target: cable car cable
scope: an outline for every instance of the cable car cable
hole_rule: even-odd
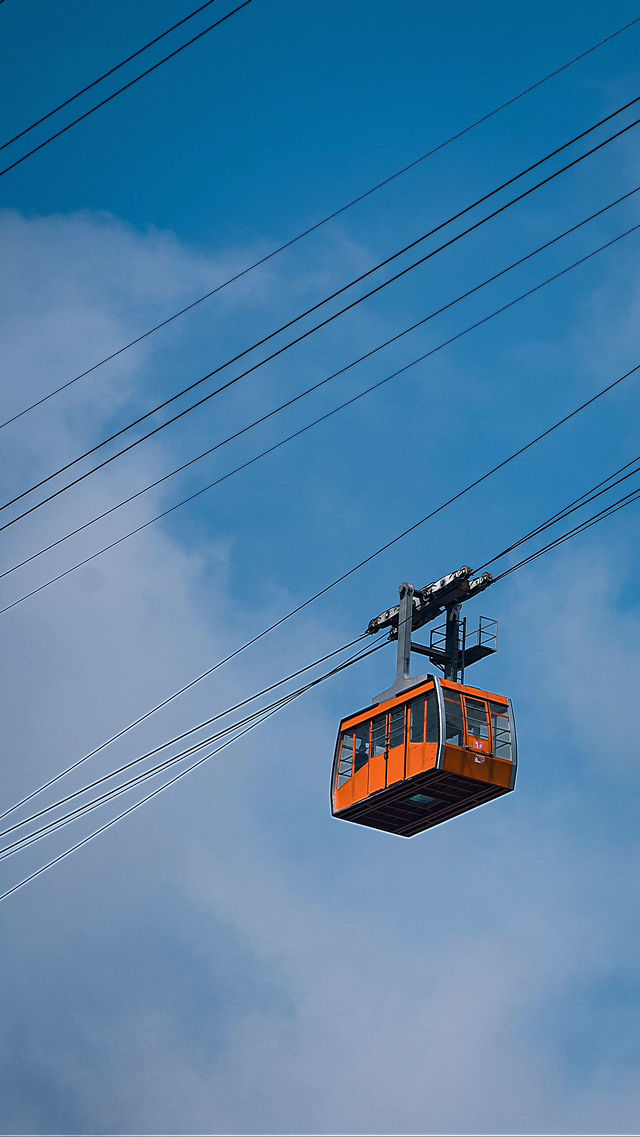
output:
[[[495,108],[384,179],[316,222],[223,282],[99,361],[0,423],[0,430],[22,417],[125,352],[216,294],[300,241],[414,168],[511,106],[546,83],[640,22],[639,16]]]
[[[475,574],[484,571],[487,567],[537,536],[553,525],[563,520],[568,516],[610,491],[630,478],[640,473],[640,465],[628,472],[628,467],[640,462],[640,453],[609,476],[581,495],[567,506],[552,515],[534,529],[473,570]]]
[[[83,756],[72,764],[9,807],[0,813],[1,820],[55,784],[67,775],[114,743],[170,703],[193,687],[204,678],[208,677],[250,645],[244,645],[241,649],[237,649],[226,657],[219,661],[205,672],[176,691],[152,709],[119,731],[93,750]],[[367,634],[365,633],[344,646],[345,650],[359,642]],[[240,709],[244,702],[233,708]],[[253,638],[255,642],[263,636]]]
[[[11,138],[0,144],[0,152],[8,147],[32,131],[95,87],[111,76],[189,21],[216,2],[216,0],[205,0],[207,1],[138,49],[94,80],[22,130]]]
[[[12,887],[0,894],[1,901],[58,863],[67,856],[107,829],[179,779],[206,761],[215,753],[224,748],[259,723],[254,722],[237,736],[228,740],[216,751],[202,757],[161,786],[156,787],[152,792],[133,804],[99,828],[39,868]],[[618,508],[610,507],[526,559],[519,564],[511,567],[494,580],[496,582],[561,544],[615,512],[636,500],[640,500],[640,488],[619,503],[614,503]],[[379,648],[387,645],[383,643],[375,646]],[[270,714],[276,714],[275,709]]]
[[[244,718],[233,723],[137,775],[133,778],[112,788],[89,802],[84,803],[61,817],[55,818],[39,829],[26,834],[15,841],[0,848],[0,860],[31,843],[33,839],[39,839],[72,820],[77,819],[93,809],[176,764],[195,754],[209,745],[257,720],[267,717],[286,706],[292,701],[349,667],[373,654],[385,646],[384,642],[357,653],[323,675],[280,697],[268,706],[259,708]],[[4,836],[85,793],[144,760],[144,755],[88,785],[9,829],[4,830],[0,836]]]
[[[357,564],[301,603],[189,682],[172,693],[138,718],[130,723],[80,759],[0,814],[0,820],[47,789],[80,765],[102,751],[183,694],[306,608],[412,532],[513,461],[637,372],[640,368],[639,363],[553,424],[442,504],[416,523],[393,538]]]
[[[622,508],[640,498],[640,485],[631,492],[555,540],[495,578],[495,581],[499,580],[527,564],[533,560],[617,512]],[[274,704],[255,713],[257,715],[263,714],[266,709],[270,713],[274,713],[287,703],[321,682],[326,678],[365,658],[386,645],[386,641],[371,649],[357,654],[351,659],[340,665],[326,676],[321,677],[306,685],[294,693],[283,697]],[[118,787],[110,794],[95,800],[100,804],[109,797],[118,795],[135,784],[152,776],[178,761],[182,760],[216,739],[220,736],[215,735],[198,743],[190,749],[168,759],[130,782]],[[14,845],[18,846],[34,837],[47,832],[75,816],[78,810],[62,818],[56,819],[42,830],[38,830],[35,834],[28,834]],[[15,846],[11,845],[0,850],[0,859],[4,859],[4,855],[8,855],[8,850],[13,850]],[[95,808],[96,802],[86,803],[87,809]],[[243,726],[247,720],[242,720],[234,726]],[[88,790],[91,786],[71,796],[75,796]],[[105,781],[111,774],[100,780]],[[10,831],[6,830],[1,836]],[[57,808],[53,805],[50,809]]]
[[[512,308],[518,303],[587,261],[600,252],[606,250],[625,237],[640,229],[640,222],[604,244],[591,251],[586,255],[482,318],[403,366],[312,421],[221,475],[216,479],[127,532],[11,602],[0,609],[0,615],[4,614],[99,557],[173,512],[196,499],[201,495],[251,466],[256,462],[276,451],[314,427],[326,421],[332,417],[406,372],[497,316]],[[23,567],[44,553],[49,551],[92,525],[135,499],[201,458],[207,456],[218,448],[271,416],[342,373],[355,364],[352,363],[276,409],[205,452],[162,478],[70,532],[0,574],[0,579]],[[399,335],[412,330],[424,321],[420,321]],[[381,346],[386,346],[391,340]],[[467,293],[462,299],[471,293]]]
[[[21,520],[142,443],[182,418],[332,322],[480,227],[640,124],[638,118],[473,224],[361,296],[357,298],[230,380],[148,432],[1,526],[0,532]],[[551,158],[640,100],[639,96],[611,114],[460,211],[283,325],[148,411],[1,505],[0,510],[4,510],[57,477],[198,386],[278,335],[419,244],[449,224],[458,219]]]
[[[188,468],[288,408],[387,347],[397,342],[405,336],[479,291],[587,224],[633,196],[640,191],[640,185],[638,185],[530,252],[440,307],[344,366],[233,433],[213,446],[206,449],[171,471],[44,547],[0,573],[0,580],[14,572],[105,518]],[[200,494],[231,475],[227,474],[197,492],[132,532],[137,532]],[[397,376],[396,372],[356,397],[360,398]],[[329,416],[323,416],[302,429],[308,429]],[[332,414],[355,401],[350,400],[328,414]],[[301,432],[297,432],[278,444],[282,445]],[[585,262],[582,258],[569,269]],[[611,247],[609,242],[596,251]],[[264,456],[269,451],[263,451],[260,457]],[[240,470],[250,463],[244,463]]]
[[[35,506],[12,520],[12,524],[74,485],[189,413],[286,351],[372,296],[492,219],[639,124],[638,118],[594,147],[519,195],[373,289],[363,295],[217,389],[112,456]],[[128,424],[18,495],[1,505],[0,510],[7,508],[69,469],[198,386],[329,302],[468,212],[604,123],[608,119],[604,119],[462,210],[362,274],[274,331]],[[606,118],[611,118],[639,100],[639,96]]]
[[[44,837],[48,836],[76,820],[80,820],[95,809],[110,802],[135,787],[139,786],[152,777],[193,754],[199,748],[194,747],[167,760],[148,771],[140,774],[121,785],[115,787],[94,799],[55,819],[38,829],[25,835],[0,849],[0,861],[14,855]],[[295,696],[280,698],[265,714],[263,711],[255,712],[244,721],[256,725],[285,707]],[[219,732],[218,738],[222,738],[225,733],[233,733],[232,742],[245,731],[236,732],[234,727],[225,732]]]
[[[75,798],[81,794],[100,785],[137,764],[182,741],[208,726],[245,707],[249,704],[309,671],[360,643],[367,638],[367,633],[362,633],[352,641],[319,658],[250,696],[231,706],[184,732],[155,747],[85,786],[0,832],[0,838]],[[196,742],[195,747],[197,748],[216,740],[217,734]],[[358,651],[348,663],[356,662]],[[223,728],[223,734],[230,728]],[[191,749],[183,753],[191,753]]]
[[[494,583],[505,578],[548,552],[553,550],[566,542],[616,513],[627,506],[640,499],[640,486],[631,492],[574,528],[504,571],[494,578]]]
[[[182,740],[270,691],[353,646],[366,637],[365,633],[354,641],[338,649],[250,697],[140,756],[13,825],[0,832],[2,838],[107,781],[152,756]],[[509,552],[533,538],[579,509],[585,506],[630,478],[640,473],[640,466],[623,476],[617,477],[630,466],[640,462],[640,455],[638,455],[542,523],[518,541],[473,571],[477,573],[504,556]],[[249,720],[245,719],[203,739],[157,766],[147,776],[156,773],[167,765],[191,755],[230,731],[244,725]],[[640,493],[640,485],[624,497],[608,506],[594,517],[598,520],[621,507],[621,503],[630,503],[628,499],[634,500]],[[339,670],[369,655],[367,650],[363,654],[357,653],[348,661],[340,665]],[[569,534],[573,535],[594,524],[594,518],[587,520]],[[551,548],[567,539],[565,535],[545,548]],[[118,788],[118,793],[137,782],[139,778]],[[0,857],[6,850],[0,847]],[[49,831],[45,828],[37,833]],[[273,703],[268,709],[277,706]],[[612,483],[602,489],[606,483]],[[519,564],[528,563],[528,559]],[[536,553],[532,559],[541,554]],[[309,686],[315,686],[315,681]]]
[[[33,872],[13,886],[0,894],[0,901],[4,900],[78,849],[84,846],[91,840],[146,802],[155,796],[160,790],[165,788],[177,781],[197,765],[201,765],[208,759],[238,739],[234,738],[226,741],[219,747],[174,777],[168,782],[157,788],[139,801],[134,803],[108,822]],[[254,723],[239,734],[238,738],[253,729],[259,723]]]
[[[137,499],[249,431],[280,413],[382,350],[474,294],[590,222],[640,192],[639,185],[481,282],[342,367],[197,455],[116,504],[0,573],[0,580],[9,575]],[[279,447],[388,382],[427,357],[423,355],[339,406],[258,455],[177,503],[95,554],[91,559],[168,514]],[[638,227],[634,227],[569,266],[563,272],[578,266],[597,253],[608,248],[618,240],[634,231]],[[557,279],[558,273],[544,281],[538,288]],[[448,340],[433,350],[440,350],[452,341]],[[532,293],[527,292],[518,297],[514,304]],[[478,326],[473,324],[466,332]],[[500,308],[496,314],[505,310]]]
[[[72,121],[68,123],[4,168],[0,169],[0,178],[17,167],[96,112],[175,57],[250,4],[254,0],[243,0],[237,6],[186,42],[133,78],[117,90],[106,97]]]
[[[58,863],[72,852],[86,844],[97,835],[128,814],[134,811],[162,790],[167,788],[185,775],[203,763],[259,724],[259,720],[246,727],[236,736],[224,742],[220,747],[205,755],[144,797],[133,804],[101,827],[68,849],[0,895],[0,902],[48,869]],[[385,645],[383,643],[378,645],[367,654],[371,654]],[[277,712],[271,711],[265,718]],[[294,697],[298,697],[297,693]]]

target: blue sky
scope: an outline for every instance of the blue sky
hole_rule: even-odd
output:
[[[2,1132],[634,1132],[638,1115],[637,796],[634,717],[640,617],[634,589],[638,518],[632,508],[486,593],[467,614],[499,618],[502,650],[474,673],[474,682],[514,698],[521,761],[516,794],[405,843],[330,819],[328,781],[337,721],[391,681],[391,648],[319,689],[3,904],[2,969],[4,1098]],[[259,1],[0,181],[2,420],[55,387],[636,16],[631,4],[444,6]],[[3,708],[6,804],[86,752],[393,536],[638,361],[638,234],[633,235],[159,524],[4,614]],[[637,94],[639,30],[632,30],[198,309],[1,432],[3,500],[301,311]],[[639,184],[636,132],[631,133],[2,536],[7,567],[120,500]],[[421,585],[465,563],[476,566],[637,453],[638,379],[631,381],[94,761],[96,776],[359,634],[406,578]],[[640,221],[635,197],[333,383],[1,583],[0,608]],[[0,9],[2,137],[8,137],[186,12],[176,1],[122,5],[7,1]],[[90,830],[96,815],[1,865],[4,888]]]

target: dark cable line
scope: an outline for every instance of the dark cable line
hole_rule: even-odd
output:
[[[67,132],[159,68],[250,4],[254,0],[243,0],[240,4],[186,42],[158,61],[82,114],[61,128],[0,171],[0,177],[5,175]]]
[[[245,642],[202,673],[172,693],[138,718],[114,734],[93,750],[0,814],[2,819],[45,790],[82,764],[102,751],[183,694],[292,618],[414,531],[502,469],[619,385],[640,369],[639,363],[561,418],[433,510],[417,522],[394,537],[347,571]]]
[[[53,819],[39,829],[28,833],[0,849],[0,860],[38,839],[49,834],[70,821],[76,819],[163,771],[195,754],[214,742],[254,722],[263,720],[328,679],[375,653],[387,644],[382,642],[357,653],[328,672],[293,691],[281,696],[268,706],[260,708],[238,721],[161,762],[61,816]],[[75,797],[82,795],[95,786],[106,781],[116,773],[106,775],[92,786],[85,786],[75,794],[52,805],[49,809],[26,820],[22,824],[56,808]],[[144,756],[133,760],[124,769],[132,767],[143,760]],[[3,835],[8,834],[12,830],[5,830]]]
[[[76,820],[80,820],[94,810],[112,801],[133,788],[142,784],[159,773],[184,760],[199,748],[193,746],[191,749],[166,760],[149,770],[139,774],[125,783],[117,786],[86,803],[51,821],[42,827],[15,840],[0,850],[0,861],[22,851],[37,841],[55,832]],[[257,725],[288,705],[296,696],[283,696],[265,713],[258,711],[242,721],[252,725]],[[243,729],[236,733],[234,727],[218,733],[217,738],[222,738],[226,732],[234,735],[231,741],[243,734]]]
[[[0,895],[0,902],[12,894],[62,860],[71,853],[82,847],[100,833],[111,827],[116,821],[120,820],[156,795],[162,789],[174,783],[191,770],[202,764],[209,758],[220,752],[232,743],[258,725],[257,721],[243,730],[234,738],[228,740],[211,752],[203,757],[137,802],[132,805],[99,828],[42,866]]]
[[[367,635],[363,633],[351,641],[330,652],[246,698],[150,750],[101,777],[1,831],[0,838],[39,818],[140,763],[183,740],[253,702],[325,662],[359,644]],[[200,740],[182,753],[182,757],[216,740],[220,733],[224,734],[248,721],[244,719],[225,728],[213,735]],[[349,663],[356,661],[357,651]]]
[[[242,471],[363,398],[478,328],[584,263],[640,228],[639,223],[630,228],[515,298],[408,363],[297,430],[238,465],[208,484],[102,547],[0,609],[0,615],[4,614],[122,543],[201,495]],[[90,521],[67,536],[72,536],[94,523]],[[40,554],[36,553],[21,564],[13,567],[18,569]],[[99,520],[120,506],[116,506],[94,520]],[[145,489],[121,504],[125,504],[145,491]],[[66,539],[64,536],[50,548]],[[13,570],[0,574],[0,578]]]
[[[102,520],[231,442],[280,413],[374,355],[453,307],[574,232],[640,191],[640,185],[636,187],[515,261],[352,361],[276,407],[146,486],[0,573],[0,580],[21,568]],[[294,438],[388,382],[404,371],[406,367],[380,381],[289,436],[196,492],[124,536],[133,535],[201,494]],[[565,271],[584,263],[583,258],[568,267]],[[422,356],[407,366],[414,366],[426,357]],[[594,251],[590,256],[606,248],[608,244]],[[441,349],[450,342],[446,341],[435,350]],[[542,283],[554,281],[555,276]],[[517,301],[530,294],[524,293]],[[102,552],[114,545],[108,545]]]
[[[639,118],[498,208],[389,278],[340,309],[230,380],[137,439],[1,526],[0,532],[16,523],[142,443],[232,386],[382,290],[556,178],[640,124]],[[0,506],[0,510],[6,509],[156,413],[233,363],[237,361],[389,263],[433,234],[472,209],[576,141],[572,140],[537,162],[408,245],[258,341],[114,433],[77,457]],[[602,123],[598,123],[576,138],[582,137]]]
[[[144,797],[136,802],[97,830],[46,864],[0,895],[0,902],[16,891],[93,838],[129,813],[135,810],[162,790],[167,788],[188,773],[205,762],[214,755],[258,725],[258,721],[246,727],[236,736],[228,740],[215,750],[205,755]],[[386,645],[383,642],[366,654],[370,654]]]
[[[494,578],[494,584],[522,568],[546,553],[553,550],[566,542],[616,513],[627,506],[640,499],[640,486],[593,516],[528,556],[521,561],[510,567]]]
[[[152,327],[76,376],[68,380],[0,424],[1,429],[20,418],[123,353],[213,296],[325,225],[464,136],[549,81],[610,41],[640,22],[640,16],[633,20],[492,110],[345,204],[322,218],[225,281]]]
[[[174,693],[160,704],[112,736],[102,744],[79,759],[55,776],[44,783],[14,804],[0,813],[1,820],[56,783],[90,759],[124,736],[128,732],[145,721],[154,713],[170,703],[177,697],[184,693],[205,677],[204,673],[196,679]],[[219,662],[207,671],[206,675],[210,675],[237,653],[232,653],[227,658]],[[362,635],[344,646],[345,650],[359,642],[364,637]],[[231,709],[238,709],[245,704],[241,703]],[[267,693],[271,688],[267,688],[258,695]]]
[[[93,809],[190,756],[226,734],[237,730],[256,720],[260,721],[281,709],[291,701],[333,675],[387,645],[384,641],[374,648],[359,652],[323,676],[319,677],[295,691],[281,697],[272,704],[259,709],[246,718],[199,742],[130,780],[115,787],[110,791],[62,816],[54,819],[45,826],[0,849],[1,860],[75,819],[78,815],[83,816]],[[640,497],[640,485],[625,496],[602,510],[496,578],[500,579],[594,525]],[[577,500],[582,502],[582,506],[571,503],[512,546],[516,547],[581,507],[591,502],[623,481],[639,472],[640,467],[599,493],[594,491],[622,471],[617,471],[585,493]],[[85,793],[141,761],[149,755],[143,755],[117,770],[90,784],[0,834],[4,836],[48,812]],[[620,469],[624,470],[640,458],[635,458]],[[491,563],[506,554],[500,553],[486,564]],[[291,676],[272,686],[279,686],[288,681]],[[193,733],[206,724],[201,724],[186,734]],[[304,670],[308,670],[322,661],[317,661]],[[158,749],[163,749],[172,744],[173,740]],[[332,654],[345,650],[344,646]],[[363,639],[366,633],[358,639]]]
[[[603,486],[613,478],[624,471],[636,461],[640,461],[640,455],[636,458],[632,459],[599,483],[595,488],[598,489]],[[573,504],[577,504],[582,498],[578,497]],[[583,498],[587,494],[581,495]]]
[[[549,517],[524,536],[520,538],[474,570],[474,572],[481,572],[489,566],[542,533],[551,527],[610,491],[630,478],[640,473],[640,466],[628,471],[629,466],[633,466],[640,461],[639,454],[563,508]]]
[[[206,9],[212,5],[217,0],[207,0],[203,4],[142,46],[113,67],[42,116],[8,140],[0,144],[0,152],[8,147],[41,125],[61,110],[65,108],[128,64]]]
[[[257,720],[233,738],[227,740],[218,750],[204,756],[181,771],[170,780],[155,788],[152,792],[136,802],[96,830],[42,866],[0,895],[0,902],[77,849],[146,802],[179,779],[206,761],[212,756],[258,724]],[[640,487],[619,501],[608,507],[511,568],[495,578],[494,583],[500,580],[528,564],[535,559],[555,548],[640,498]],[[383,642],[375,647],[381,648],[387,645]],[[275,709],[271,713],[277,713]]]

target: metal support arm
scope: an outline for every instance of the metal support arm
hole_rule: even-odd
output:
[[[463,566],[458,570],[419,590],[405,581],[399,588],[400,602],[371,620],[366,631],[373,635],[386,628],[390,628],[390,639],[397,639],[397,658],[396,675],[393,685],[373,701],[380,702],[393,697],[416,682],[410,675],[411,650],[427,656],[436,664],[443,667],[446,678],[457,681],[460,670],[464,671],[465,661],[464,645],[461,656],[460,636],[462,603],[483,591],[493,583],[493,576],[487,572],[474,579],[470,579],[472,570],[469,566]],[[441,645],[429,647],[412,643],[412,632],[437,618],[446,611],[446,623],[443,649]],[[481,630],[474,658],[480,658],[494,649],[480,644]]]

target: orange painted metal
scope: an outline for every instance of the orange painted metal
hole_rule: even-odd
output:
[[[510,761],[492,756],[479,755],[461,747],[446,745],[444,754],[443,769],[459,775],[492,785],[502,786],[508,789],[511,783],[513,766]]]
[[[345,764],[339,774],[339,764],[336,760],[332,794],[333,813],[346,819],[409,835],[512,789],[515,781],[515,763],[495,754],[495,708],[509,714],[509,702],[505,697],[463,684],[428,677],[392,699],[366,708],[344,719],[341,725],[341,735],[358,727],[376,721],[376,727],[369,734],[369,758],[361,768],[345,778]],[[445,697],[448,690],[462,696],[460,702],[464,732],[464,746],[426,741],[432,716],[437,709],[439,728],[444,730],[436,700],[437,684]],[[398,737],[401,720],[403,724],[403,742],[389,747],[389,731],[394,739]],[[427,808],[424,818],[415,820],[411,812],[419,807]],[[431,819],[426,814],[431,801],[437,802]],[[467,696],[471,702],[471,711],[468,715]],[[428,795],[432,786],[435,797]],[[384,811],[388,801],[388,817]]]
[[[410,778],[424,771],[435,768],[437,762],[438,746],[434,743],[414,743],[408,742],[407,749],[406,778]]]

